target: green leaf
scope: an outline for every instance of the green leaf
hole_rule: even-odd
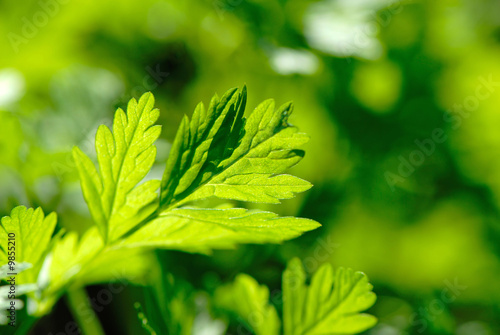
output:
[[[40,287],[46,287],[46,291],[55,292],[69,283],[78,287],[90,284],[111,281],[117,281],[125,278],[130,281],[141,282],[152,265],[152,258],[141,249],[132,249],[118,250],[105,245],[96,227],[91,227],[80,239],[75,232],[69,232],[55,242],[52,252],[46,260],[48,272],[40,276]]]
[[[237,321],[242,322],[257,335],[277,335],[280,331],[280,321],[275,308],[269,302],[269,289],[264,285],[259,285],[255,279],[245,274],[239,274],[235,279],[233,283],[217,288],[214,295],[214,304],[217,309],[221,309],[230,313],[236,317]]]
[[[126,116],[120,108],[116,114],[112,133],[107,127],[101,125],[96,136],[96,146],[99,165],[99,173],[89,158],[75,147],[74,156],[80,175],[83,193],[93,217],[106,245],[132,246],[150,248],[171,248],[196,252],[208,252],[212,249],[231,247],[238,243],[278,243],[297,236],[320,225],[315,222],[306,219],[278,218],[272,213],[253,213],[242,209],[222,210],[176,210],[185,202],[214,196],[227,199],[274,203],[310,188],[311,184],[293,176],[280,174],[285,170],[298,162],[303,156],[303,152],[295,148],[307,141],[307,137],[288,125],[286,121],[292,109],[291,104],[287,104],[275,112],[272,100],[262,103],[247,120],[243,117],[246,100],[246,88],[229,90],[222,98],[213,97],[207,112],[202,103],[197,106],[191,122],[185,116],[171,150],[161,185],[159,208],[156,201],[158,181],[152,181],[136,186],[149,171],[153,163],[156,150],[153,143],[159,134],[159,128],[153,125],[160,113],[153,106],[154,102],[151,94],[144,94],[137,104],[133,99],[129,104]],[[257,220],[259,226],[253,226],[253,220]],[[185,236],[191,229],[190,236]]]
[[[85,232],[81,238],[74,232],[69,232],[62,236],[58,236],[55,240],[51,252],[46,258],[38,278],[38,286],[43,290],[37,300],[37,308],[34,314],[40,316],[46,314],[61,295],[69,288],[78,288],[87,285],[108,282],[127,282],[144,283],[146,275],[151,273],[151,269],[154,268],[152,255],[143,249],[132,249],[118,250],[105,246],[98,230],[95,226]]]
[[[74,148],[73,155],[79,172],[83,194],[93,218],[106,243],[115,241],[153,212],[156,208],[157,190],[160,184],[158,180],[150,180],[138,186],[137,185],[149,172],[154,162],[156,155],[156,148],[153,144],[160,134],[162,127],[154,125],[159,115],[159,109],[153,109],[154,99],[152,93],[146,93],[138,101],[131,99],[127,107],[127,114],[121,108],[116,111],[113,126],[113,133],[104,125],[99,126],[96,136],[96,149],[99,168],[99,173],[89,158],[79,148]]]
[[[39,282],[39,285],[47,291],[55,292],[72,280],[79,274],[83,266],[87,266],[103,249],[104,246],[103,241],[96,227],[92,227],[84,233],[80,241],[77,232],[68,232],[56,241],[51,254],[47,257],[45,266],[46,272],[42,271]]]
[[[171,150],[162,182],[160,205],[162,209],[176,207],[187,202],[211,197],[261,203],[279,203],[280,199],[292,198],[296,193],[305,191],[311,187],[310,183],[294,176],[281,174],[287,169],[299,162],[305,153],[297,148],[308,141],[308,137],[287,124],[287,120],[293,109],[291,102],[275,110],[273,100],[267,100],[260,104],[247,119],[243,117],[246,101],[246,87],[241,90],[231,89],[221,98],[214,96],[207,111],[202,103],[197,106],[191,120],[184,118],[178,131]]]
[[[0,242],[0,264],[5,264],[9,262],[9,247],[14,247],[15,259],[16,265],[25,262],[32,264],[33,268],[27,270],[18,276],[18,283],[31,283],[36,282],[36,275],[40,266],[43,261],[43,257],[47,252],[57,219],[56,214],[51,212],[46,218],[41,208],[34,209],[32,208],[28,209],[23,206],[18,206],[12,210],[10,216],[6,216],[1,219]],[[9,244],[9,234],[15,234],[14,240],[10,240],[11,244]]]
[[[298,258],[291,260],[283,276],[284,306],[284,325],[285,335],[356,334],[372,327],[376,324],[376,318],[372,315],[360,313],[373,305],[376,299],[375,295],[372,291],[372,287],[367,278],[363,273],[341,268],[334,272],[330,264],[325,264],[313,275],[310,286],[306,286],[306,275],[300,261]]]
[[[167,211],[137,231],[121,243],[120,247],[137,247],[162,248],[182,250],[190,252],[208,253],[212,249],[231,248],[240,243],[277,243],[300,236],[303,232],[318,228],[319,224],[313,220],[291,217],[279,217],[274,213],[255,210],[249,210],[240,208],[222,209],[183,208]]]

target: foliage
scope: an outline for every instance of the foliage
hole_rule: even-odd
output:
[[[74,252],[58,255],[56,262],[69,266],[53,266],[52,291],[76,281],[97,283],[88,288],[90,299],[108,286],[105,278],[126,278],[136,284],[160,281],[158,273],[171,273],[175,281],[189,282],[195,292],[213,293],[221,283],[228,283],[239,273],[246,273],[270,289],[270,302],[281,310],[276,295],[287,260],[300,255],[306,269],[317,269],[323,262],[367,272],[378,294],[377,303],[371,311],[381,322],[366,334],[403,333],[429,335],[466,334],[500,334],[498,275],[500,271],[500,182],[499,88],[500,68],[498,1],[333,1],[271,0],[267,1],[123,0],[120,4],[91,0],[83,2],[25,0],[1,2],[0,35],[4,37],[0,61],[0,216],[8,216],[17,205],[57,214],[55,234],[70,235],[58,248],[64,251],[71,244]],[[84,238],[99,246],[102,231],[97,228],[82,196],[72,150],[76,144],[99,168],[94,146],[95,130],[102,123],[113,129],[113,112],[120,106],[125,112],[128,100],[150,90],[161,113],[156,123],[161,126],[155,161],[145,180],[161,180],[172,144],[185,111],[192,111],[201,97],[209,104],[211,95],[243,81],[249,87],[248,105],[254,107],[270,95],[280,102],[293,99],[296,112],[287,120],[311,136],[304,159],[288,172],[315,184],[312,189],[278,205],[227,200],[235,207],[314,219],[324,227],[281,245],[234,244],[234,250],[219,251],[207,246],[202,254],[156,250],[155,256],[137,255],[146,265],[134,269],[137,260],[117,262],[111,253],[102,264],[95,259],[79,276],[60,277],[75,265],[70,257],[86,258],[81,242]],[[104,328],[132,334],[141,333],[131,305],[138,300],[153,324],[150,302],[139,288],[129,284],[100,315]],[[71,332],[63,329],[71,319],[61,299],[53,313],[35,323],[32,334]],[[222,334],[221,321],[211,320],[200,306],[200,296],[189,302],[197,316],[193,333],[206,329]],[[212,200],[182,205],[207,209],[229,209],[213,196]],[[455,295],[443,300],[441,293],[452,285]],[[428,308],[437,308],[442,312],[428,316]],[[29,308],[18,311],[25,327],[24,315]],[[235,319],[228,319],[236,334]],[[173,296],[163,291],[156,296]]]
[[[377,320],[374,316],[360,312],[369,308],[374,304],[376,297],[365,274],[348,269],[338,268],[335,272],[330,264],[325,264],[318,269],[312,277],[310,286],[306,286],[306,276],[300,259],[296,258],[291,260],[283,274],[282,293],[282,301],[278,299],[282,305],[283,325],[283,334],[287,335],[344,334],[357,334],[373,327]],[[238,274],[232,283],[226,284],[218,287],[213,294],[212,308],[217,316],[230,320],[240,325],[237,329],[241,332],[243,328],[251,331],[257,335],[277,335],[281,333],[281,322],[276,308],[271,302],[269,289],[265,285],[261,285],[253,278],[246,274]],[[159,296],[158,301],[173,301],[168,297]],[[172,318],[167,317],[162,319],[164,323],[172,322]],[[190,300],[186,299],[182,302],[187,305]]]
[[[278,243],[298,236],[320,225],[311,220],[291,217],[279,217],[275,213],[239,208],[216,209],[188,207],[180,208],[183,204],[211,197],[257,202],[275,202],[306,190],[311,186],[308,182],[282,173],[301,159],[304,153],[297,148],[308,138],[286,123],[292,104],[287,104],[276,110],[271,100],[261,104],[247,119],[243,116],[246,102],[246,88],[229,90],[221,99],[214,97],[207,112],[201,103],[196,109],[191,122],[184,119],[173,144],[162,182],[152,179],[139,184],[149,172],[155,160],[156,148],[153,144],[160,134],[160,127],[154,125],[160,113],[154,107],[154,99],[151,93],[146,93],[137,102],[134,98],[129,102],[126,113],[119,108],[116,112],[112,131],[102,124],[97,131],[95,143],[99,170],[78,147],[72,151],[79,172],[83,194],[95,224],[81,236],[74,232],[61,231],[53,236],[56,225],[55,213],[45,216],[41,209],[27,209],[22,206],[14,208],[9,216],[2,219],[1,250],[2,263],[8,263],[8,234],[15,234],[17,248],[14,262],[34,264],[31,268],[19,275],[18,282],[36,287],[28,298],[35,307],[29,312],[38,317],[49,312],[56,301],[66,291],[94,283],[117,280],[119,275],[133,281],[142,277],[152,265],[149,251],[158,248],[207,253],[214,249],[234,247],[238,243]]]
[[[214,302],[215,308],[223,311],[230,315],[235,319],[244,324],[247,329],[252,329],[256,335],[268,334],[272,335],[280,333],[281,322],[275,307],[269,303],[269,289],[264,285],[259,285],[257,281],[249,275],[243,274],[239,274],[234,280],[234,282],[218,288],[214,295]]]

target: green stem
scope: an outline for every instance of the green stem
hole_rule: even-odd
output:
[[[92,307],[87,296],[86,292],[84,288],[80,288],[78,289],[72,289],[67,291],[67,301],[73,316],[78,323],[84,335],[105,335],[99,320]]]

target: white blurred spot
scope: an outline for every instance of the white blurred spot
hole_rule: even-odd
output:
[[[402,335],[402,331],[401,330],[390,325],[384,324],[379,324],[369,332],[369,334],[374,335]]]
[[[368,0],[348,1],[344,0],[340,1],[327,0],[322,2],[315,3],[310,6],[306,12],[304,19],[304,33],[310,46],[323,52],[340,57],[344,57],[355,56],[367,59],[376,59],[382,55],[382,46],[377,37],[380,26],[377,16],[377,10],[387,6],[394,1],[366,1]]]
[[[476,321],[472,321],[463,324],[458,327],[456,331],[456,335],[489,335],[493,333],[491,331],[484,323]]]
[[[309,75],[314,73],[317,71],[319,63],[318,58],[313,54],[304,50],[297,50],[286,48],[279,48],[272,52],[270,59],[271,65],[274,71],[283,75],[294,74],[298,74]]]
[[[25,91],[25,81],[23,76],[21,72],[13,68],[8,68],[0,70],[0,107],[5,107],[10,105],[16,102],[24,95]]]
[[[208,312],[204,311],[196,316],[193,326],[193,335],[220,335],[224,334],[227,327],[221,320],[216,320],[212,319]]]
[[[195,318],[193,325],[192,334],[195,335],[221,335],[225,334],[227,326],[222,320],[212,318],[207,309],[207,298],[202,295],[198,295],[195,300],[197,307],[198,312]]]

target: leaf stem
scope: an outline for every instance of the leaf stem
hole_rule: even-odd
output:
[[[87,296],[87,294],[84,288],[79,288],[77,289],[71,289],[67,291],[67,302],[73,316],[78,323],[81,329],[83,335],[105,335],[104,331],[100,323],[99,319],[93,309]]]

